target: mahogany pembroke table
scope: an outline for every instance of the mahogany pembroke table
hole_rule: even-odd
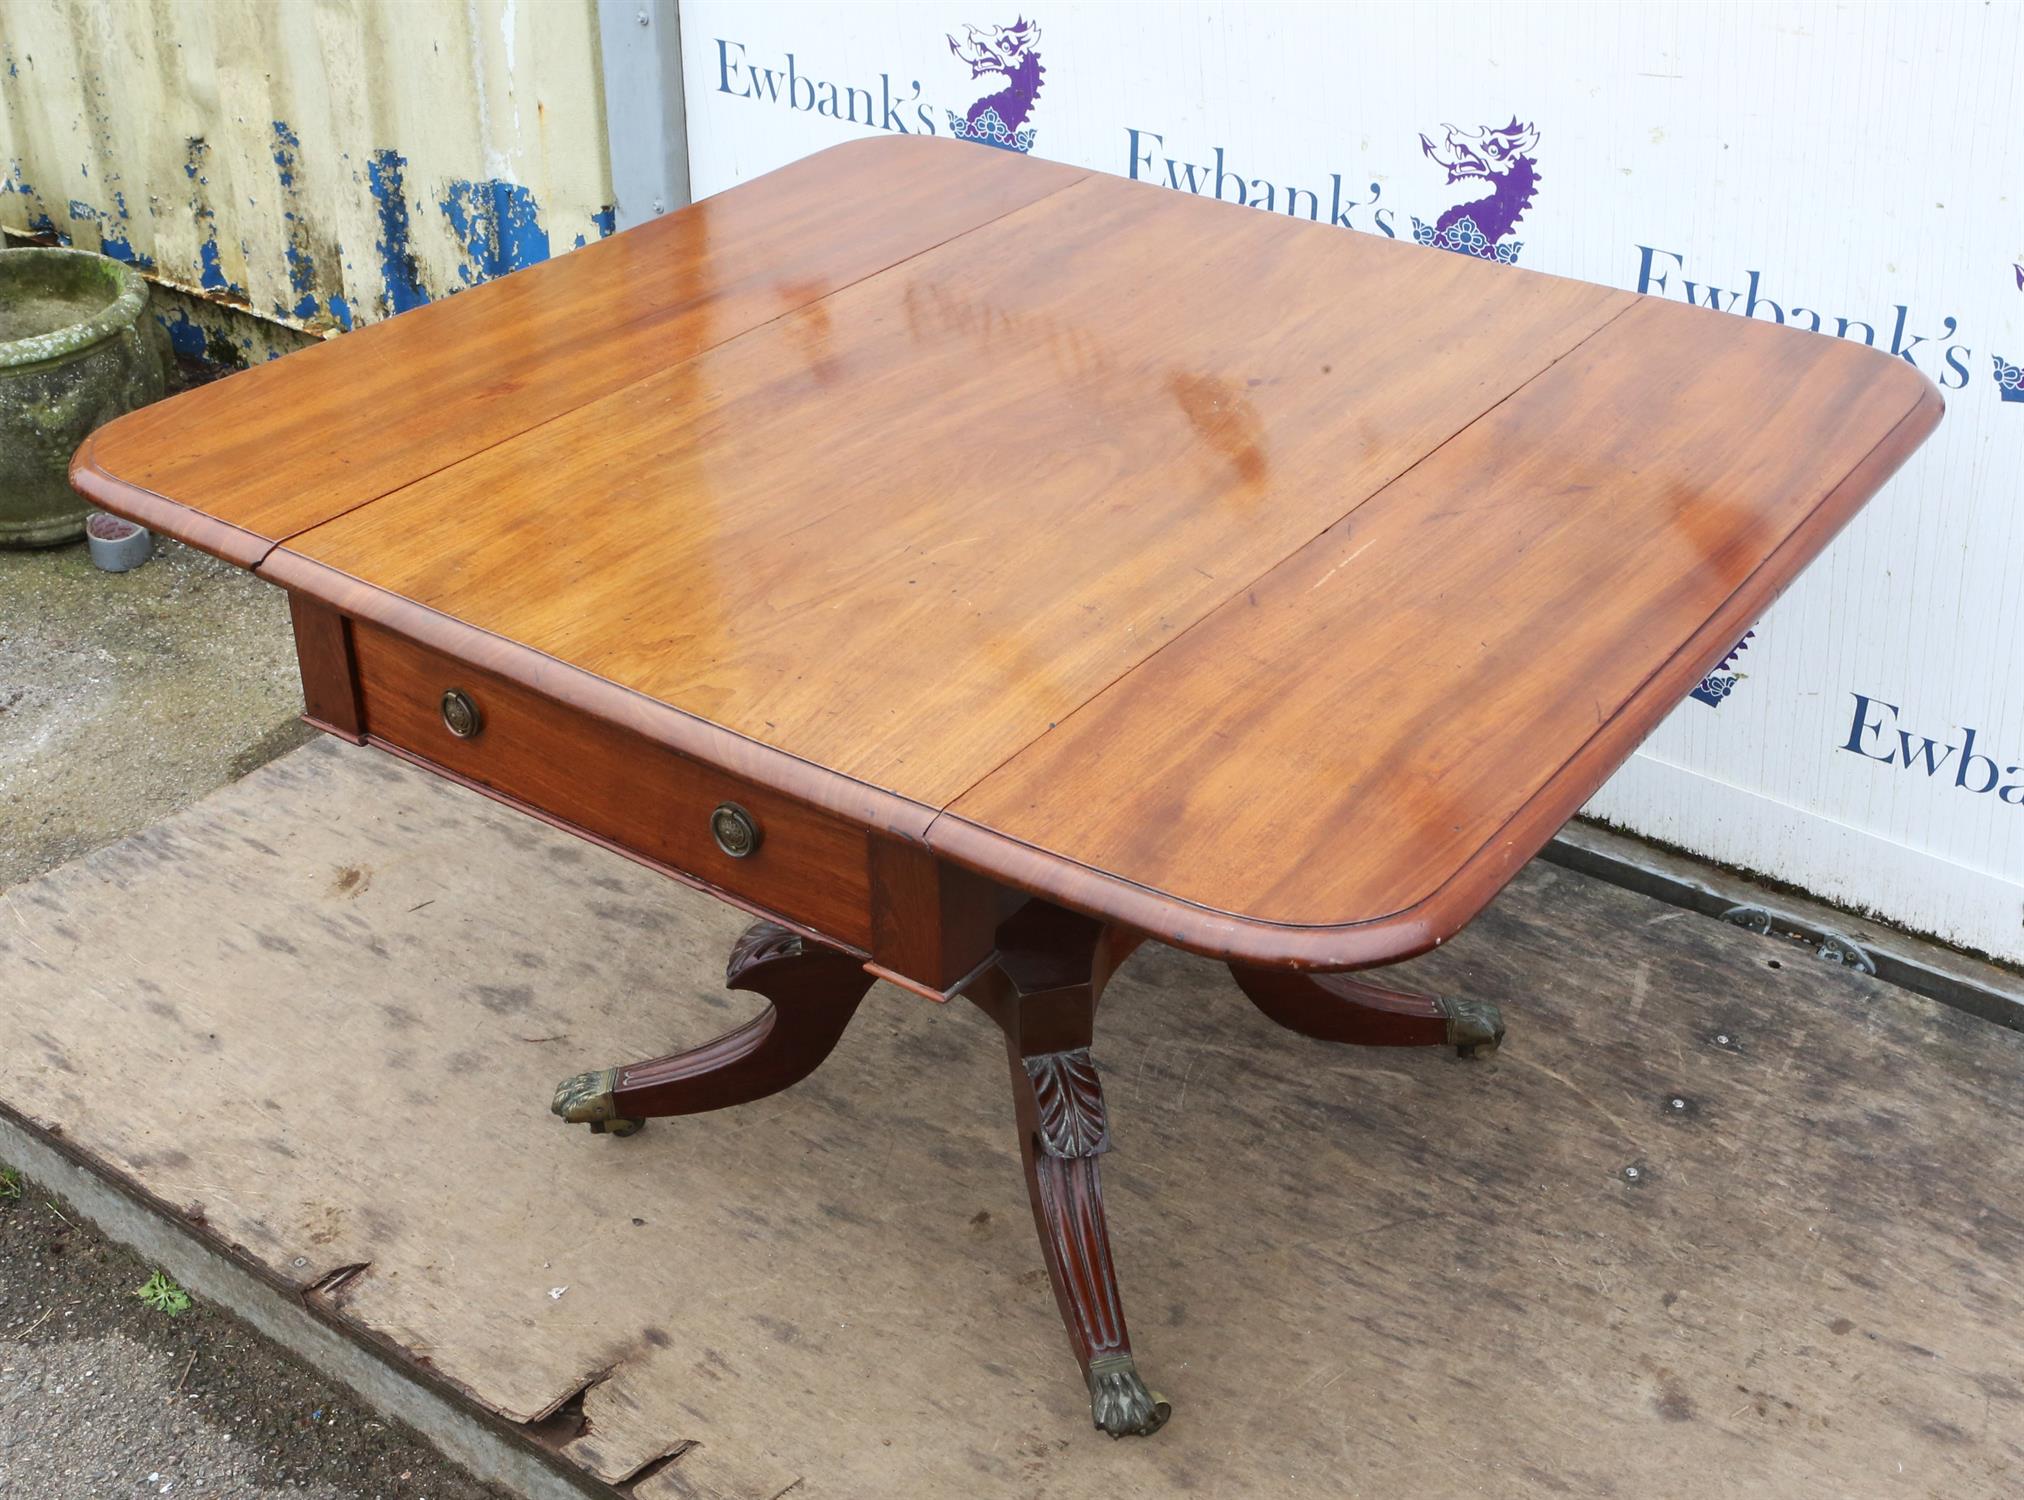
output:
[[[1495,1046],[1504,1023],[1482,999],[1424,998],[1343,975],[1418,955],[1455,934],[1611,773],[1936,425],[1940,396],[1909,364],[1863,346],[954,143],[909,137],[844,145],[597,244],[124,417],[94,435],[73,461],[74,484],[95,503],[252,570],[289,591],[308,716],[718,895],[760,917],[731,954],[727,983],[769,1001],[761,1017],[703,1047],[568,1079],[554,1111],[603,1133],[759,1098],[801,1080],[828,1055],[875,976],[937,1001],[961,994],[1002,1027],[1032,1208],[1058,1305],[1102,1430],[1151,1434],[1169,1413],[1137,1373],[1108,1244],[1098,1162],[1112,1147],[1091,1025],[1107,977],[1148,939],[1218,958],[1271,1019],[1321,1040],[1377,1045]]]

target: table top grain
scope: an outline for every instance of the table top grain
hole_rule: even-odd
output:
[[[1934,427],[1940,396],[1909,364],[1861,346],[950,142],[897,138],[845,145],[588,248],[120,419],[81,449],[72,476],[94,501],[358,614],[379,620],[1007,881],[1186,946],[1247,962],[1341,967],[1405,957],[1455,932],[1600,784]]]

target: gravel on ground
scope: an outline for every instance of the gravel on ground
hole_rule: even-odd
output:
[[[379,1416],[329,1380],[214,1307],[196,1301],[178,1315],[152,1308],[135,1295],[155,1271],[130,1251],[106,1241],[72,1209],[30,1181],[0,1179],[0,1217],[0,1495],[49,1500],[106,1500],[116,1496],[307,1497],[311,1500],[506,1500],[502,1493],[477,1482],[406,1427]]]
[[[156,558],[134,571],[113,575],[94,568],[82,543],[34,551],[0,551],[0,888],[22,881],[155,822],[306,740],[285,595],[236,567],[161,538]]]

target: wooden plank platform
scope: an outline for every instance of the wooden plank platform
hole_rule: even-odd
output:
[[[327,1312],[514,1421],[562,1429],[572,1462],[641,1496],[947,1496],[1384,1495],[2013,1496],[2024,1457],[2024,1190],[2014,1124],[2024,1038],[1712,921],[1537,863],[1455,944],[1409,966],[1415,983],[1504,1001],[1512,1037],[1494,1061],[1334,1049],[1276,1030],[1206,961],[1148,948],[1114,982],[1098,1027],[1118,1146],[1104,1173],[1135,1342],[1176,1417],[1154,1440],[1113,1443],[1088,1429],[1031,1236],[994,1035],[966,1006],[936,1008],[881,985],[826,1068],[782,1097],[611,1141],[559,1126],[546,1108],[556,1078],[715,1033],[745,1012],[715,984],[741,915],[375,753],[320,742],[146,832],[0,898],[0,1104],[126,1179]]]

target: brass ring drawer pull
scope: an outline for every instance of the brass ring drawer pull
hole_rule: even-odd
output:
[[[451,734],[460,739],[472,739],[480,733],[483,727],[483,717],[473,699],[461,689],[453,688],[444,692],[441,701],[441,711],[444,724]]]
[[[756,852],[761,840],[761,832],[756,822],[746,810],[734,803],[719,804],[711,814],[710,827],[714,841],[724,853],[734,858],[746,858]]]

